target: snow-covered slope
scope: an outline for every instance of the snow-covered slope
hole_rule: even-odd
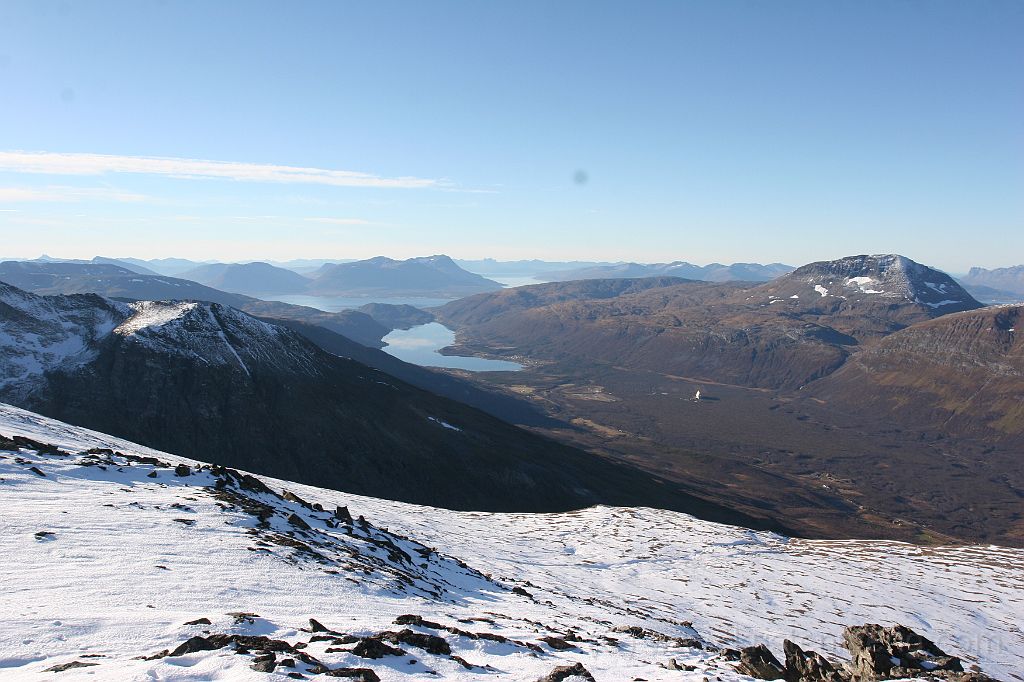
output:
[[[92,358],[95,343],[110,333],[128,314],[127,306],[92,295],[43,297],[28,293],[0,282],[0,387],[31,383],[47,371],[86,362]]]
[[[910,303],[932,312],[932,316],[982,307],[979,303],[948,275],[899,254],[851,256],[836,260],[808,264],[755,290],[781,302],[790,299],[817,301],[828,298],[860,302]]]
[[[0,433],[57,445],[63,453],[26,443],[0,442],[0,535],[3,539],[0,585],[0,677],[37,680],[41,671],[78,661],[53,679],[133,680],[286,679],[289,672],[310,676],[317,666],[373,670],[353,679],[409,680],[444,679],[534,680],[560,666],[580,662],[600,681],[742,679],[716,647],[766,642],[778,652],[783,637],[829,654],[838,654],[841,628],[866,621],[905,624],[1002,680],[1020,680],[1024,641],[1019,618],[1024,609],[1024,551],[993,547],[924,548],[895,543],[803,541],[705,522],[670,511],[600,507],[565,514],[531,515],[461,513],[365,498],[264,478],[213,468],[0,404]],[[278,647],[274,673],[255,672],[255,650]],[[375,659],[358,656],[386,646],[405,652]],[[346,506],[357,519],[348,524],[338,506]],[[219,645],[231,639],[244,655]],[[245,637],[269,637],[282,645]]]

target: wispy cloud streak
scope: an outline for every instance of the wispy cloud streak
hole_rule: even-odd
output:
[[[51,202],[64,203],[91,200],[122,202],[143,202],[151,199],[144,195],[103,188],[83,188],[56,186],[49,186],[40,188],[0,187],[0,204],[18,203]]]
[[[0,151],[0,171],[23,173],[74,176],[92,176],[118,173],[156,175],[192,179],[224,179],[244,182],[312,184],[346,187],[385,188],[429,188],[443,185],[439,180],[410,177],[387,178],[361,172],[318,168],[180,158],[106,155],[100,154],[15,151]]]

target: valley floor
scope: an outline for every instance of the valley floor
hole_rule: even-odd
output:
[[[714,648],[766,643],[779,655],[783,639],[844,659],[839,636],[844,625],[903,623],[1001,680],[1023,680],[1024,550],[990,546],[922,547],[890,541],[809,541],[711,523],[678,513],[648,509],[597,507],[570,513],[538,515],[454,512],[368,498],[262,478],[274,492],[292,491],[291,501],[256,489],[216,488],[218,478],[232,478],[192,462],[0,404],[0,433],[55,444],[69,455],[0,446],[0,536],[3,540],[0,581],[0,678],[38,680],[40,672],[68,662],[95,664],[49,675],[47,679],[140,680],[285,679],[288,672],[308,673],[305,662],[267,674],[252,670],[253,659],[226,648],[141,660],[205,633],[265,636],[290,642],[328,667],[371,668],[381,680],[473,679],[535,680],[558,666],[581,662],[598,681],[744,679]],[[452,651],[429,653],[407,635],[397,635],[403,654],[376,659],[357,657],[341,640],[403,630],[442,637]],[[347,526],[329,512],[340,504],[368,521]],[[312,617],[335,634],[310,633]],[[82,454],[90,448],[110,448],[130,457],[104,452]],[[423,616],[425,625],[408,618],[396,626],[399,615]],[[673,658],[685,670],[662,668]],[[185,624],[206,617],[210,624]]]

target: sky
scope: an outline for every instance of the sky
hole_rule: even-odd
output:
[[[0,4],[0,257],[180,257],[236,261],[444,254],[459,258],[803,263],[861,253],[898,253],[954,272],[1024,263],[1024,2],[871,1],[541,2],[251,2],[3,0]]]

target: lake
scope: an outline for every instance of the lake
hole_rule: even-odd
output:
[[[439,323],[434,322],[403,330],[394,330],[382,339],[388,345],[382,350],[406,362],[423,366],[459,369],[476,372],[491,371],[519,371],[523,366],[515,362],[474,357],[441,355],[438,350],[452,344],[455,338],[455,333]]]

